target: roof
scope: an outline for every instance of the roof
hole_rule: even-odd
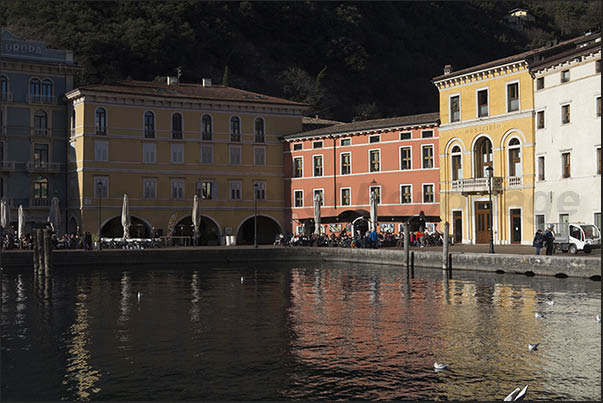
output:
[[[558,64],[578,56],[586,55],[597,51],[601,51],[600,33],[596,34],[593,34],[592,41],[585,43],[583,46],[574,48],[561,53],[555,54],[549,57],[546,57],[539,61],[530,64],[530,70],[533,71],[541,70]]]
[[[294,134],[283,136],[281,139],[288,140],[330,135],[371,130],[395,128],[439,123],[439,112],[430,113],[398,117],[370,120],[345,123],[341,123],[331,126]]]
[[[317,116],[315,117],[308,117],[304,116],[303,118],[302,116],[302,124],[313,124],[328,125],[328,124],[332,125],[337,124],[343,122],[325,119],[322,119]]]
[[[120,94],[124,94],[170,98],[213,100],[260,103],[284,105],[302,107],[307,107],[307,104],[261,94],[221,85],[202,86],[202,84],[184,83],[169,85],[163,82],[128,80],[114,83],[85,85],[68,92],[66,96],[74,95],[79,91],[89,91]]]

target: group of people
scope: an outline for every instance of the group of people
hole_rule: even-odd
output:
[[[87,232],[82,236],[76,233],[72,234],[65,234],[61,236],[57,236],[56,233],[52,232],[50,238],[54,250],[55,249],[80,249],[91,250],[93,245],[91,233]],[[2,236],[0,246],[3,249],[33,249],[33,236],[28,233],[23,234],[20,239],[15,232],[6,231]]]
[[[554,242],[555,238],[553,230],[553,225],[549,225],[544,232],[539,228],[536,233],[533,241],[533,245],[536,249],[536,255],[540,255],[541,249],[545,248],[545,255],[552,255],[554,251]]]

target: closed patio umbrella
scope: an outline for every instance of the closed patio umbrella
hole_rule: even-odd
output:
[[[55,196],[51,199],[51,203],[49,213],[47,220],[50,224],[53,231],[58,235],[58,231],[60,220],[60,215],[59,198]]]
[[[369,230],[371,231],[376,230],[377,220],[377,195],[375,189],[371,190],[370,199],[370,215]]]
[[[8,201],[6,199],[2,199],[0,203],[0,226],[5,230],[9,228],[11,216],[10,218],[10,209],[8,205]]]
[[[22,239],[23,236],[25,231],[25,217],[22,205],[19,205],[18,212],[18,239]]]
[[[123,229],[123,238],[125,239],[129,239],[130,237],[130,231],[131,221],[129,209],[129,203],[127,194],[124,194],[122,207],[121,222]]]
[[[321,206],[321,197],[320,193],[316,193],[314,196],[314,218],[315,226],[314,233],[316,234],[320,234],[320,225],[321,219],[320,215],[321,211],[320,212]]]
[[[199,205],[198,197],[195,193],[193,200],[192,215],[192,221],[194,229],[194,233],[195,232],[199,231],[200,222]]]

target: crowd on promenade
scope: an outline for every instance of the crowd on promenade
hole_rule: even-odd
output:
[[[93,243],[91,234],[87,232],[82,236],[76,233],[74,234],[66,234],[58,236],[53,232],[51,232],[50,240],[54,249],[92,249]],[[26,233],[19,238],[15,232],[5,232],[1,238],[0,247],[5,250],[18,249],[33,249],[34,244],[32,234]]]

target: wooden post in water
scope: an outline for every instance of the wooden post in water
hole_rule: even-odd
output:
[[[411,252],[410,258],[411,264],[410,262],[411,277],[414,278],[414,252],[415,251]]]
[[[406,265],[407,270],[409,267],[409,231],[408,222],[403,223],[404,229],[404,253]]]
[[[37,229],[35,230],[36,236],[36,243],[33,248],[37,248],[38,268],[41,274],[43,271],[44,264],[43,245],[42,231],[41,229]]]
[[[442,262],[442,267],[443,269],[447,269],[448,257],[449,235],[449,223],[445,221],[443,231],[443,241]]]
[[[452,278],[452,255],[450,252],[448,255],[448,275],[451,280]]]
[[[43,230],[43,239],[44,261],[44,270],[46,275],[50,275],[51,263],[51,252],[52,252],[51,248],[52,248],[50,236],[50,232],[48,229],[44,229],[46,230]]]
[[[34,271],[38,272],[39,266],[38,250],[37,245],[38,240],[37,236],[37,232],[35,229],[32,234],[33,250],[33,261]]]

